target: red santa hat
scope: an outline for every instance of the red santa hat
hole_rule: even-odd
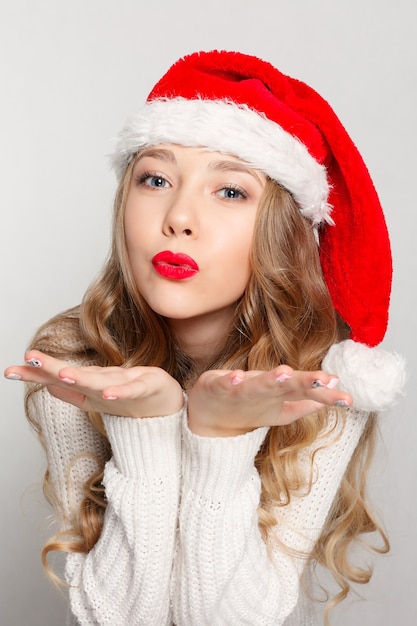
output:
[[[186,146],[203,146],[207,149],[235,155],[281,184],[292,194],[302,214],[317,232],[323,273],[336,311],[351,329],[351,340],[333,346],[323,363],[324,368],[338,375],[360,409],[384,409],[392,403],[404,380],[404,366],[399,356],[368,349],[381,343],[387,328],[392,272],[390,245],[384,216],[376,191],[363,159],[330,105],[308,85],[284,74],[270,64],[256,57],[235,52],[212,51],[195,53],[178,60],[152,89],[145,104],[127,123],[120,136],[114,160],[115,170],[121,175],[129,161],[140,149],[161,143],[174,143]],[[370,392],[363,371],[364,360],[374,391]]]

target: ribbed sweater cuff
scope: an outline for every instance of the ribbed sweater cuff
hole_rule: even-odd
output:
[[[141,477],[141,479],[148,477],[154,479],[156,475],[164,476],[178,472],[181,444],[181,418],[184,408],[174,414],[162,417],[142,418],[133,418],[121,417],[107,414],[103,414],[103,419],[112,450],[114,462],[121,473],[129,478]]]
[[[268,427],[263,427],[239,436],[225,437],[202,437],[191,432],[188,426],[186,415],[183,415],[183,480],[193,492],[210,499],[222,500],[232,498],[244,488],[248,481],[252,480],[257,474],[254,464],[255,457],[268,431]]]

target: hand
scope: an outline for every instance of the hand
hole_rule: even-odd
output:
[[[311,372],[294,371],[289,366],[281,366],[269,372],[253,371],[246,372],[240,371],[211,370],[202,374],[189,393],[188,414],[190,431],[203,436],[235,436],[262,426],[285,425],[310,414],[315,413],[325,405],[349,406],[352,402],[351,395],[335,389],[338,379],[321,371]]]
[[[117,367],[71,366],[64,361],[59,360],[38,351],[30,350],[25,357],[27,365],[21,366],[11,366],[5,370],[5,376],[11,379],[44,384],[52,395],[85,411],[94,411],[128,417],[148,417],[168,415],[180,410],[183,405],[183,396],[181,386],[163,369],[155,367],[137,367],[127,368]]]

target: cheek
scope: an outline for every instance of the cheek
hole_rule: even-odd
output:
[[[252,243],[252,232],[239,229],[235,234],[232,240],[225,238],[224,247],[225,252],[223,257],[224,261],[223,266],[223,270],[229,281],[232,287],[244,291],[251,275],[251,264],[250,260]]]
[[[133,255],[139,253],[146,241],[146,234],[149,228],[146,223],[146,219],[136,207],[132,207],[127,204],[124,217],[124,223],[125,237],[127,250],[129,255]]]
[[[125,232],[125,245],[126,261],[130,269],[131,276],[137,288],[138,288],[138,283],[142,284],[144,278],[143,274],[144,270],[144,247],[145,243],[142,229],[134,222],[127,217],[124,224]]]
[[[137,224],[137,219],[134,218],[134,212],[127,202],[125,209],[123,221],[124,225],[125,238],[127,247],[129,248],[134,240],[136,236]]]
[[[249,261],[252,247],[254,230],[254,224],[251,220],[249,223],[239,224],[233,228],[233,225],[229,232],[233,233],[233,242],[231,248],[236,258],[240,260],[241,263],[245,263],[245,265],[249,266]]]

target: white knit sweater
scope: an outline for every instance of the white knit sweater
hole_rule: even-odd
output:
[[[238,437],[206,438],[189,432],[185,408],[174,415],[154,418],[135,419],[106,415],[102,416],[114,456],[105,466],[104,481],[108,503],[101,537],[89,554],[68,554],[66,565],[66,577],[70,587],[71,624],[108,626],[281,626],[314,626],[314,608],[300,584],[305,559],[292,556],[272,541],[267,548],[259,533],[257,514],[260,492],[260,478],[254,466],[254,458],[268,430],[264,427]],[[82,484],[93,472],[104,455],[104,442],[91,426],[83,412],[54,398],[45,390],[34,395],[34,408],[41,426],[50,469],[50,479],[62,504],[59,514],[61,527],[67,527],[71,509],[82,499]],[[343,475],[366,422],[366,414],[351,409],[342,432],[339,426],[327,438],[331,443],[323,448],[323,439],[304,452],[303,460],[307,465],[316,447],[313,485],[308,495],[293,498],[288,506],[276,508],[276,537],[291,549],[308,553],[320,534]]]

